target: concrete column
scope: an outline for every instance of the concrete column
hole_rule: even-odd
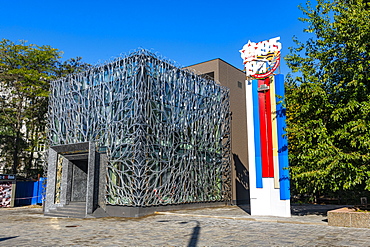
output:
[[[56,174],[56,169],[58,154],[56,151],[51,148],[49,148],[48,153],[48,166],[47,185],[46,189],[45,208],[45,212],[47,212],[54,207],[55,190]]]
[[[87,186],[86,205],[86,214],[92,214],[94,209],[94,193],[95,173],[95,158],[96,154],[95,147],[95,143],[89,141],[88,167],[87,176]]]

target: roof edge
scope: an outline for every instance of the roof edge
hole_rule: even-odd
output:
[[[202,62],[187,66],[183,67],[184,68],[192,67],[193,66],[202,64],[213,61],[218,60],[219,60],[229,65],[237,70],[238,70],[244,73],[244,71],[238,68],[231,64],[220,58],[217,58],[213,59]]]

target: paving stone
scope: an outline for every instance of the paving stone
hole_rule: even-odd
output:
[[[317,214],[312,215],[306,212],[300,216],[296,215],[290,218],[282,219],[274,217],[253,217],[236,207],[225,207],[212,211],[212,209],[193,210],[172,212],[172,214],[159,214],[138,219],[108,218],[84,219],[56,218],[43,216],[41,208],[26,208],[0,209],[1,226],[0,231],[0,246],[67,246],[71,245],[78,246],[370,246],[370,229],[362,228],[352,228],[328,226],[325,221],[326,215],[314,210]]]

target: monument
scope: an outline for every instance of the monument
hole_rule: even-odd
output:
[[[275,74],[280,64],[280,52],[281,48],[280,37],[256,43],[249,41],[240,52],[244,62],[247,79],[246,80],[246,99],[248,138],[248,153],[250,188],[250,195],[251,215],[264,215],[290,217],[290,187],[288,165],[288,157],[287,140],[285,134],[285,109],[282,103],[282,99],[284,96],[284,78],[282,74]]]

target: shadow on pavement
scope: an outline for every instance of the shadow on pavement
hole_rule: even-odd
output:
[[[15,238],[19,237],[17,236],[12,236],[14,237],[10,237],[0,238],[0,242],[3,241]]]
[[[200,233],[200,229],[201,229],[199,221],[195,221],[197,222],[197,224],[193,229],[192,235],[190,240],[188,244],[188,247],[193,247],[197,246],[197,244],[199,237]]]
[[[188,221],[182,221],[177,224],[187,224],[191,222],[196,222],[196,226],[194,227],[188,244],[187,247],[196,247],[199,239],[201,227],[200,226],[200,222],[196,220],[192,220]],[[156,222],[165,223],[170,222],[174,220],[160,220]]]
[[[315,215],[327,216],[327,212],[333,210],[345,207],[348,207],[348,205],[326,205],[306,204],[293,204],[291,207],[291,211],[292,215],[296,216]]]
[[[237,205],[237,206],[248,214],[250,215],[251,214],[250,205],[248,204],[244,204],[246,205]]]

